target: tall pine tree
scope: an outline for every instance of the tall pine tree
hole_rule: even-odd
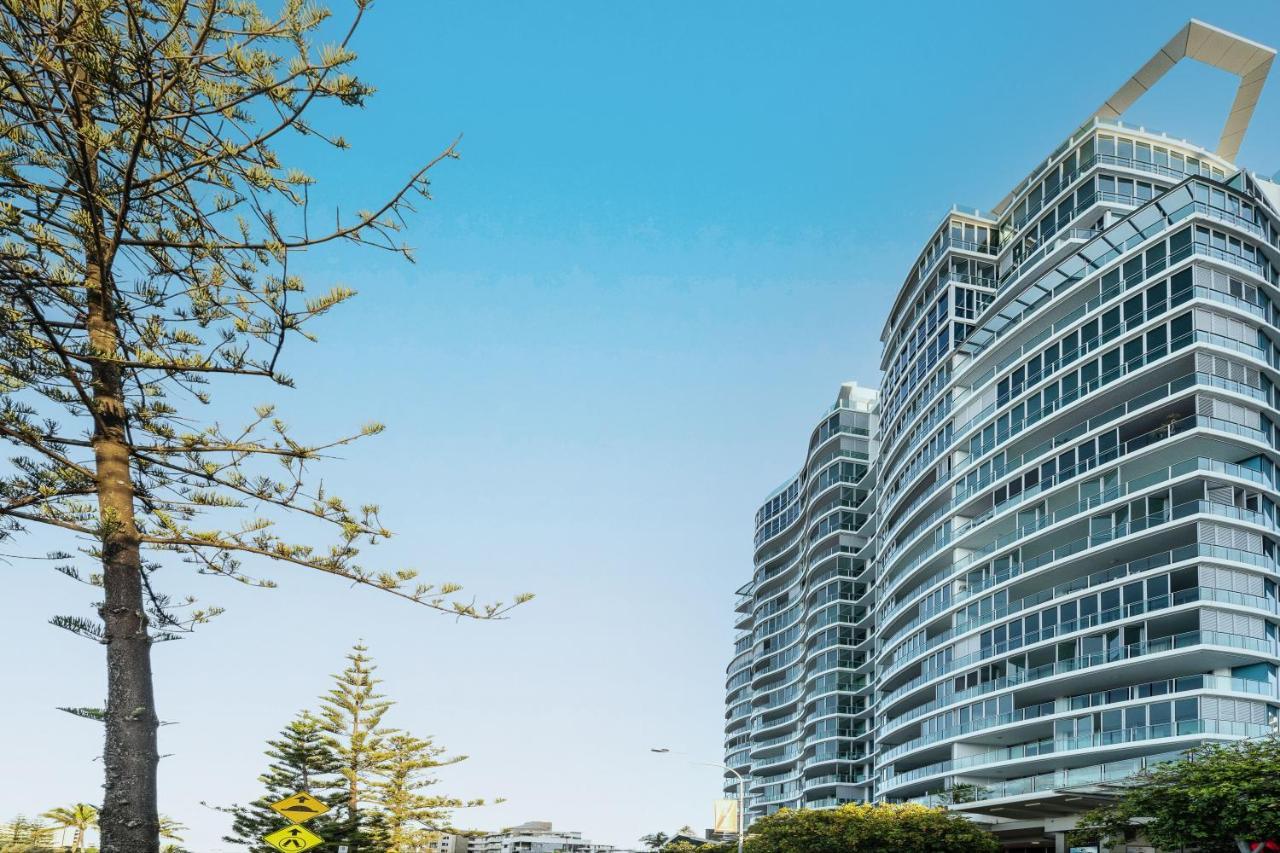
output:
[[[393,732],[381,726],[383,717],[394,703],[376,690],[381,680],[374,676],[375,666],[366,654],[368,648],[358,643],[347,656],[348,666],[334,678],[335,684],[322,699],[318,718],[325,742],[336,758],[341,787],[340,810],[342,818],[336,830],[338,839],[350,848],[351,853],[368,853],[382,849],[384,827],[380,812],[369,807],[373,781],[393,755],[387,741]]]
[[[290,824],[287,820],[269,808],[269,804],[283,799],[299,791],[306,791],[330,806],[331,812],[306,822],[307,827],[324,838],[337,837],[340,820],[338,810],[345,801],[337,756],[329,745],[317,719],[309,712],[303,712],[280,733],[279,739],[270,741],[266,755],[271,759],[266,772],[259,777],[265,795],[246,806],[237,806],[227,810],[233,815],[232,832],[223,839],[229,843],[245,845],[254,853],[274,853],[273,849],[261,842],[261,837]]]
[[[387,739],[389,755],[373,787],[373,801],[382,811],[385,828],[385,848],[388,853],[412,853],[427,849],[428,843],[437,837],[441,829],[449,829],[450,810],[484,804],[481,800],[464,801],[447,796],[429,795],[423,792],[438,781],[431,772],[434,768],[464,761],[466,756],[445,756],[446,749],[434,744],[431,739],[421,739],[404,732],[394,732]]]
[[[442,830],[449,829],[452,809],[483,805],[483,800],[466,800],[425,793],[436,781],[431,770],[464,760],[467,756],[447,756],[445,749],[425,739],[383,725],[383,718],[394,703],[377,691],[380,683],[366,647],[358,643],[347,656],[348,666],[334,677],[334,685],[321,699],[318,713],[305,712],[287,726],[278,740],[270,741],[267,754],[272,760],[260,779],[266,795],[249,805],[225,809],[234,816],[232,832],[223,840],[250,848],[253,853],[274,853],[260,838],[289,823],[267,807],[297,791],[307,791],[330,806],[330,811],[305,825],[326,840],[325,851],[345,844],[351,853],[419,853]]]
[[[194,0],[4,0],[0,10],[0,445],[0,543],[38,527],[67,538],[49,562],[65,575],[101,588],[95,616],[61,615],[53,623],[104,647],[106,704],[89,714],[104,723],[101,846],[110,851],[158,853],[158,726],[151,647],[204,623],[215,612],[159,588],[160,564],[266,586],[273,581],[246,573],[274,561],[374,588],[446,613],[492,619],[508,608],[456,599],[457,585],[420,583],[413,569],[371,567],[363,551],[389,535],[374,501],[348,502],[324,488],[313,467],[334,449],[383,431],[375,422],[317,441],[294,433],[261,386],[293,387],[285,368],[292,341],[315,340],[314,322],[356,295],[344,281],[320,290],[300,275],[296,253],[331,244],[359,244],[413,257],[397,235],[416,200],[427,200],[429,171],[458,154],[452,144],[356,212],[322,229],[311,207],[316,181],[293,160],[315,144],[347,149],[337,107],[363,105],[374,90],[355,75],[354,41],[373,0],[353,0],[345,24],[308,0]],[[247,397],[263,401],[238,420],[217,394],[239,407]],[[342,389],[330,386],[319,399],[337,403]]]

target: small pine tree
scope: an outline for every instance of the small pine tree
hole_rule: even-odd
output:
[[[446,756],[444,747],[436,746],[429,738],[424,740],[402,732],[395,732],[387,738],[389,756],[373,787],[372,800],[382,812],[385,825],[386,853],[410,853],[422,849],[438,836],[439,830],[447,827],[451,809],[483,804],[480,800],[465,801],[445,796],[429,795],[423,792],[438,781],[430,772],[435,768],[463,761],[467,756]]]
[[[44,853],[52,850],[54,828],[38,819],[29,819],[21,814],[0,826],[0,853]]]
[[[317,719],[309,712],[303,712],[282,730],[279,739],[270,741],[266,755],[271,759],[266,772],[258,778],[267,794],[250,804],[227,809],[233,816],[232,832],[223,841],[248,847],[255,853],[275,853],[272,849],[260,841],[261,837],[289,824],[287,820],[269,808],[269,804],[300,791],[306,791],[329,806],[332,811],[307,822],[307,828],[326,838],[337,837],[338,811],[345,799],[339,774],[339,761],[328,743]]]
[[[341,781],[340,818],[335,837],[350,848],[351,853],[368,853],[380,849],[385,830],[381,815],[369,807],[373,778],[382,772],[392,755],[387,739],[394,733],[382,726],[382,719],[394,703],[376,690],[381,681],[373,675],[376,667],[367,655],[368,648],[358,643],[347,656],[349,665],[334,678],[335,684],[322,699],[318,717],[325,743],[335,756]]]

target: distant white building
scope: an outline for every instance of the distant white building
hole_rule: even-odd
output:
[[[582,833],[575,831],[554,831],[550,821],[531,821],[496,833],[466,839],[461,836],[450,836],[468,842],[467,848],[447,847],[437,848],[437,853],[636,853],[628,850],[621,850],[611,845],[595,843],[582,837]]]
[[[430,843],[427,849],[429,853],[469,853],[471,843],[473,839],[469,836],[445,833],[440,835],[436,840]]]

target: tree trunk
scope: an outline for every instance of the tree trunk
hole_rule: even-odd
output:
[[[78,827],[76,828],[73,853],[82,853],[84,847],[85,827]]]
[[[104,597],[100,610],[107,650],[107,693],[105,714],[104,795],[100,817],[101,853],[159,853],[159,824],[157,807],[158,719],[155,708],[150,657],[151,646],[144,600],[140,538],[134,514],[135,486],[132,478],[123,370],[112,361],[122,357],[113,284],[114,247],[109,238],[101,196],[93,108],[97,94],[86,72],[71,70],[71,108],[78,133],[76,157],[82,208],[86,216],[85,243],[86,324],[92,363],[90,390],[94,428],[91,441],[95,460]],[[88,19],[79,15],[74,26],[88,26]],[[127,208],[128,199],[117,198],[117,204]]]
[[[127,441],[122,371],[114,364],[96,362],[93,371],[93,397],[97,416],[92,442],[95,455],[99,511],[103,527],[101,548],[105,596],[100,612],[104,623],[108,668],[104,758],[105,792],[101,819],[102,853],[156,853],[159,848],[157,801],[157,715],[155,710],[150,655],[151,647],[144,604],[140,544],[134,513],[135,494]],[[89,287],[88,324],[90,343],[97,355],[115,358],[119,351],[109,270],[91,262],[87,271]]]
[[[358,704],[353,711],[351,742],[352,749],[351,758],[351,775],[348,781],[347,803],[350,820],[349,839],[351,848],[355,853],[359,853],[359,788],[358,783],[361,758],[357,753],[357,745],[362,742],[359,737],[360,719],[360,710]]]

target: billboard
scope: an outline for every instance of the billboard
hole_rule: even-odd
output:
[[[714,819],[713,828],[716,833],[736,834],[738,830],[738,799],[721,799],[715,800],[714,809]]]

